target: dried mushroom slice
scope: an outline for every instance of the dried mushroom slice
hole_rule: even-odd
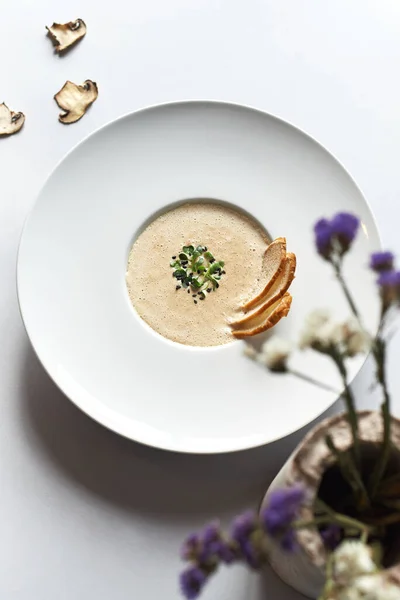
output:
[[[0,136],[6,136],[14,134],[18,132],[22,127],[24,123],[25,119],[25,115],[21,112],[16,113],[11,111],[4,102],[0,106]]]
[[[61,53],[70,48],[86,35],[87,30],[85,22],[81,19],[77,19],[76,21],[72,21],[64,24],[53,23],[51,27],[46,27],[49,36],[55,46],[55,50],[57,53]]]
[[[67,81],[59,92],[54,97],[58,105],[64,112],[59,115],[59,121],[65,124],[70,124],[76,122],[84,115],[88,108],[98,97],[98,91],[97,84],[90,80],[86,80],[83,85],[78,85],[69,81]]]

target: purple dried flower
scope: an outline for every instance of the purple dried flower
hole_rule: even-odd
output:
[[[400,271],[385,271],[380,274],[378,281],[378,285],[382,288],[397,288],[400,284]]]
[[[333,551],[339,544],[342,538],[342,530],[338,525],[332,524],[326,527],[320,531],[320,535],[323,541],[326,548]]]
[[[321,219],[314,225],[315,239],[317,249],[319,254],[325,258],[329,258],[332,251],[332,231],[330,222],[326,219]]]
[[[281,489],[275,491],[271,493],[268,505],[263,511],[261,515],[261,520],[266,531],[273,537],[278,540],[283,548],[290,551],[294,549],[295,543],[295,537],[291,526],[293,521],[297,516],[299,509],[305,498],[305,491],[302,486],[296,485],[289,488]]]
[[[386,311],[391,305],[400,303],[400,271],[383,271],[380,275],[377,282],[380,288],[381,292],[383,310]]]
[[[194,533],[189,535],[183,544],[181,550],[181,556],[183,560],[191,560],[195,558],[199,550],[200,546],[200,540],[198,534]]]
[[[243,541],[247,540],[251,534],[254,530],[257,522],[256,514],[252,511],[247,511],[241,515],[236,518],[233,523],[232,532],[231,537],[240,544]]]
[[[214,542],[213,550],[215,555],[225,564],[230,564],[237,559],[237,553],[233,550],[229,544],[222,540],[218,540],[220,541]]]
[[[389,252],[376,252],[371,255],[370,262],[370,268],[375,271],[379,273],[386,271],[390,271],[393,270],[394,257],[393,253]]]
[[[218,558],[222,563],[226,564],[230,564],[238,558],[237,554],[234,550],[229,544],[222,539],[220,539],[210,543],[201,550],[198,557],[198,563],[203,566],[207,568],[214,564]]]
[[[293,486],[276,490],[271,493],[269,500],[268,507],[274,510],[285,510],[291,513],[296,514],[305,498],[305,489],[300,485],[293,485]]]
[[[246,562],[250,567],[254,569],[259,569],[263,563],[260,559],[260,555],[251,540],[252,539],[244,540],[240,546],[241,551]]]
[[[315,240],[318,253],[324,258],[329,260],[335,248],[342,255],[349,250],[351,244],[355,238],[359,225],[359,219],[350,213],[338,213],[330,221],[326,219],[321,219],[314,225]]]
[[[218,521],[209,524],[204,528],[201,537],[201,549],[197,557],[200,564],[206,563],[214,559],[220,546],[221,540],[221,534],[220,525]]]
[[[259,568],[265,561],[265,557],[263,549],[265,538],[259,519],[254,512],[248,511],[235,519],[232,529],[232,537],[223,537],[218,522],[210,523],[200,533],[190,535],[185,542],[182,549],[182,556],[185,560],[189,560],[192,564],[180,575],[180,585],[183,595],[189,600],[197,598],[209,576],[217,571],[221,564],[229,565],[237,561],[244,562],[253,569]]]
[[[187,600],[193,600],[198,597],[207,579],[207,574],[203,570],[195,566],[191,566],[181,573],[180,580],[180,584],[181,590],[183,594]]]
[[[261,533],[259,520],[256,514],[252,511],[247,511],[234,520],[232,531],[232,538],[239,546],[242,557],[250,567],[256,569],[261,566],[261,554],[255,543],[255,536],[253,534],[257,533],[257,534]]]
[[[335,235],[341,244],[343,252],[347,251],[355,238],[357,233],[360,221],[357,217],[349,213],[339,213],[335,215],[331,222],[331,226],[333,234]]]
[[[203,545],[197,557],[197,563],[201,566],[208,567],[215,562],[216,557],[219,546],[217,541],[209,543],[208,545]]]
[[[286,512],[283,512],[278,509],[266,508],[261,515],[261,519],[263,523],[265,530],[272,536],[280,532],[287,524],[287,517]]]
[[[221,532],[220,531],[220,525],[218,521],[216,521],[209,524],[204,528],[202,536],[202,541],[205,546],[220,539]]]

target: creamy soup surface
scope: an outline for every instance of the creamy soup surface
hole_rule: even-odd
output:
[[[248,300],[261,285],[263,255],[270,240],[264,230],[253,220],[240,212],[220,204],[209,202],[192,202],[184,204],[163,214],[150,223],[134,242],[129,255],[126,278],[130,300],[140,317],[154,330],[166,338],[182,344],[194,346],[216,346],[233,341],[229,324],[243,303]],[[178,255],[184,245],[205,246],[210,250],[217,261],[225,261],[224,272],[219,288],[206,295],[205,300],[194,303],[194,298],[184,289],[176,290],[177,281],[172,275],[174,269],[170,266],[172,257]]]

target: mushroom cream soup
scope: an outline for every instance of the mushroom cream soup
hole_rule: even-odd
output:
[[[139,316],[154,330],[164,337],[181,344],[206,347],[226,344],[234,340],[229,323],[233,316],[260,286],[264,253],[270,241],[266,233],[255,220],[238,211],[221,204],[208,202],[184,203],[154,219],[137,238],[130,251],[126,276],[126,281],[130,299]]]

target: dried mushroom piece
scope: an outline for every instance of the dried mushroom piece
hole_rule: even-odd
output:
[[[4,102],[0,106],[0,136],[6,136],[14,134],[18,132],[22,127],[24,123],[25,119],[25,115],[21,112],[16,113],[11,111]]]
[[[79,120],[85,113],[88,108],[98,97],[98,91],[97,84],[90,80],[86,80],[83,85],[78,85],[69,81],[67,81],[59,92],[54,97],[59,107],[66,112],[59,114],[59,121],[65,124],[70,124]]]
[[[55,50],[57,53],[61,53],[70,48],[86,35],[87,30],[85,22],[81,19],[77,19],[76,21],[72,21],[64,24],[53,23],[51,27],[46,27],[49,36],[55,46]]]

